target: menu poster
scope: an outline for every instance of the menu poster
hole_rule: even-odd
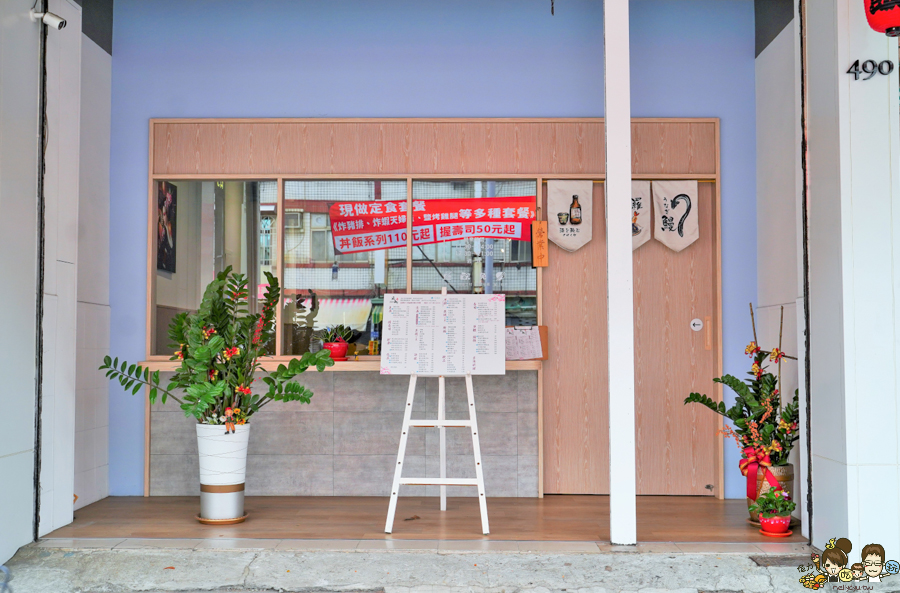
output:
[[[432,375],[493,375],[505,374],[506,343],[505,338],[505,295],[421,295],[387,294],[385,300],[382,341],[381,374]]]
[[[538,326],[527,326],[523,327],[510,327],[506,328],[506,353],[508,360],[537,360],[542,359],[543,353],[539,328]]]

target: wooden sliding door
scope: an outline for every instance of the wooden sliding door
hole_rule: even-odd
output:
[[[609,488],[608,427],[607,306],[605,204],[602,184],[594,183],[592,206],[592,240],[576,252],[569,253],[550,243],[550,266],[543,271],[543,320],[549,330],[549,358],[543,365],[544,443],[544,492],[581,494],[607,493]],[[544,183],[543,204],[546,212],[547,187]]]
[[[715,237],[713,218],[715,211],[713,183],[699,183],[700,239],[684,250],[676,253],[653,239],[633,252],[634,294],[637,494],[715,495],[717,464],[716,450],[718,421],[714,413],[697,405],[685,406],[682,401],[693,390],[713,396],[716,371],[716,349],[714,261]],[[691,322],[697,318],[704,324],[700,332],[691,329]]]

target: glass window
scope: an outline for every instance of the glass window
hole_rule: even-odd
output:
[[[413,281],[412,292],[438,292],[445,286],[450,293],[506,293],[507,325],[535,325],[537,321],[536,288],[536,270],[532,267],[530,242],[526,240],[494,239],[476,237],[445,241],[433,244],[413,247]],[[502,180],[498,181],[413,181],[413,200],[535,196],[537,183],[533,180]]]
[[[388,200],[406,200],[406,181],[317,180],[313,181],[286,181],[284,189],[284,266],[283,283],[285,307],[283,313],[283,354],[294,355],[317,350],[322,346],[313,336],[313,332],[337,324],[347,325],[355,331],[350,350],[366,354],[373,327],[377,330],[384,292],[406,292],[406,261],[405,248],[344,253],[335,247],[329,212],[332,205],[339,202],[374,202]]]
[[[246,274],[250,288],[249,310],[256,313],[259,299],[267,286],[265,271],[274,272],[276,263],[273,259],[277,228],[277,187],[274,181],[160,181],[156,183],[157,197],[156,287],[154,306],[154,355],[169,355],[175,350],[169,347],[168,324],[178,313],[195,311],[199,306],[205,286],[230,265],[234,272]],[[274,354],[274,343],[268,347]]]

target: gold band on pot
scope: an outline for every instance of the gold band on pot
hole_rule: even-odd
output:
[[[241,492],[245,490],[245,483],[229,485],[207,485],[201,484],[200,488],[201,492],[210,493],[226,493]]]

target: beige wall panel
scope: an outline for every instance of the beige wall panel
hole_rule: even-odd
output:
[[[199,124],[195,126],[196,132],[196,156],[197,162],[196,171],[213,171],[218,173],[226,170],[226,152],[224,148],[226,144],[224,140],[225,126],[218,124]]]
[[[218,174],[255,176],[267,174],[437,174],[496,173],[573,174],[602,173],[605,166],[602,121],[436,121],[330,122],[250,120],[193,122],[159,121],[155,125],[154,174]],[[715,175],[715,123],[707,122],[638,121],[634,123],[634,171],[640,173]]]
[[[715,123],[708,122],[633,122],[632,131],[633,173],[638,174],[695,174],[716,175],[716,146]]]
[[[410,124],[379,124],[382,139],[383,161],[382,168],[384,173],[402,173],[411,169],[411,137]]]
[[[699,173],[716,174],[718,156],[716,127],[715,123],[690,123],[691,151],[691,160],[687,171],[693,173]]]
[[[601,174],[604,168],[603,125],[601,120],[435,120],[332,121],[290,120],[159,120],[154,125],[154,175],[225,175],[255,177],[266,175],[317,174],[445,174],[452,175],[489,173],[531,174]]]

